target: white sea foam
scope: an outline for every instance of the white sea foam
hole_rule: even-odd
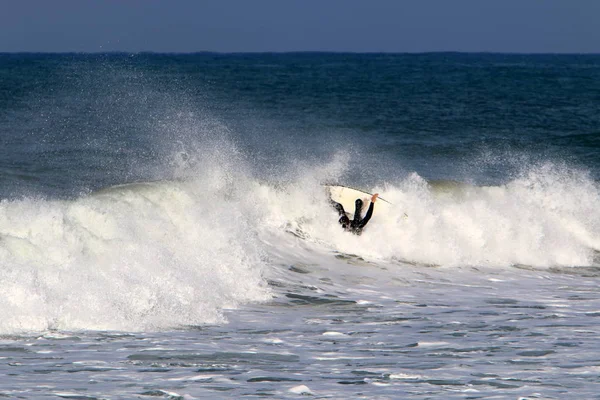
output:
[[[429,265],[460,266],[508,266],[518,264],[540,267],[593,265],[594,250],[600,250],[600,216],[597,211],[600,195],[597,185],[583,174],[550,166],[539,167],[500,187],[457,185],[441,188],[414,174],[385,186],[368,188],[395,204],[387,216],[376,211],[362,237],[344,233],[320,183],[336,178],[348,164],[343,155],[325,165],[300,168],[283,183],[274,184],[254,178],[230,149],[220,144],[210,160],[195,160],[196,175],[184,173],[181,180],[121,185],[73,200],[26,199],[0,202],[0,286],[0,332],[87,329],[134,330],[164,329],[184,325],[224,322],[221,310],[271,298],[264,274],[278,268],[268,262],[271,257],[311,259],[324,266],[333,252],[360,256],[348,261],[359,267],[374,268],[381,261],[388,266],[399,260]],[[305,239],[292,244],[290,231]]]
[[[116,187],[72,201],[49,201],[34,199],[1,203],[0,208],[0,264],[0,282],[3,289],[0,299],[0,332],[30,330],[41,331],[49,329],[74,330],[82,329],[141,330],[169,328],[184,325],[223,322],[221,309],[250,301],[263,301],[270,297],[261,275],[264,264],[260,244],[252,230],[253,205],[246,204],[209,177],[195,182],[148,183]]]
[[[291,393],[301,395],[313,395],[313,393],[310,388],[305,385],[299,385],[294,387],[293,387],[288,390]]]
[[[299,202],[289,207],[294,209],[287,217],[292,220],[314,241],[326,244],[337,251],[382,260],[401,260],[432,265],[508,266],[523,265],[539,267],[558,266],[589,266],[594,264],[594,253],[600,249],[600,215],[597,210],[600,199],[600,191],[597,185],[583,173],[562,169],[548,164],[532,169],[521,177],[502,186],[484,187],[457,184],[443,187],[430,184],[414,173],[403,180],[380,187],[368,188],[395,204],[387,216],[377,212],[377,205],[373,217],[362,236],[347,235],[332,221],[336,220],[335,212],[325,207],[309,207],[315,201],[312,192],[303,198],[301,193],[293,196]]]

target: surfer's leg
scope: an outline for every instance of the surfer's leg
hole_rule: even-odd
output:
[[[354,218],[352,222],[353,226],[358,226],[361,220],[361,211],[363,203],[361,199],[356,199],[355,204],[355,209]]]

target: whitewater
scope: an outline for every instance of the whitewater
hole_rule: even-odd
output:
[[[347,166],[348,157],[339,154],[331,163],[299,172],[286,183],[273,184],[253,178],[231,144],[228,153],[193,162],[197,178],[117,185],[71,200],[26,199],[2,202],[0,209],[2,281],[5,292],[1,325],[4,332],[56,329],[135,330],[161,329],[224,321],[220,310],[253,301],[267,301],[273,294],[263,278],[279,268],[269,264],[275,253],[282,259],[291,258],[298,251],[306,252],[299,257],[309,259],[314,251],[321,255],[314,263],[327,265],[333,257],[367,260],[382,265],[409,263],[431,266],[503,268],[517,266],[542,269],[568,267],[597,267],[595,256],[600,248],[600,217],[595,209],[600,200],[598,186],[582,173],[545,165],[527,172],[524,176],[502,186],[481,187],[453,182],[428,182],[413,172],[403,180],[371,188],[395,205],[385,214],[376,212],[365,236],[349,235],[338,227],[334,209],[330,206],[323,183],[334,180]]]
[[[600,230],[596,103],[585,100],[594,93],[570,82],[584,94],[577,101],[579,119],[570,118],[574,104],[548,111],[549,126],[539,127],[545,99],[560,97],[573,87],[553,87],[552,79],[531,91],[530,69],[549,76],[569,74],[576,83],[599,70],[596,60],[504,57],[467,56],[295,55],[213,55],[13,56],[25,66],[10,73],[14,80],[43,82],[51,89],[14,84],[10,102],[0,98],[0,127],[4,135],[0,171],[0,396],[15,398],[109,399],[278,398],[544,399],[599,398]],[[336,183],[379,194],[393,205],[386,210],[377,207],[361,237],[342,231],[324,185]],[[494,114],[472,112],[471,97],[459,97],[474,73],[481,74],[484,88],[496,88],[497,68],[515,75],[510,94],[542,93],[529,99],[541,108],[534,116],[485,90],[480,102],[501,102]],[[410,97],[415,84],[429,86],[423,105]],[[505,133],[510,125],[525,127],[516,138]],[[438,77],[448,92],[438,92],[430,76]],[[410,131],[414,119],[429,130]],[[579,124],[572,135],[564,125],[574,120]],[[368,105],[380,98],[375,118]],[[425,76],[418,65],[434,69]]]
[[[254,178],[234,153],[194,163],[196,178],[116,185],[71,200],[20,199],[0,203],[1,314],[2,350],[12,371],[49,374],[52,382],[32,393],[70,398],[68,383],[54,384],[55,375],[70,371],[107,384],[127,370],[135,389],[118,388],[119,397],[138,395],[195,398],[226,391],[228,397],[253,393],[240,379],[261,388],[255,393],[283,397],[310,394],[320,397],[338,396],[330,385],[370,385],[368,390],[351,391],[359,397],[415,396],[410,387],[443,387],[446,399],[468,395],[487,397],[502,388],[501,394],[532,395],[551,381],[556,396],[576,385],[595,382],[598,371],[592,347],[597,331],[586,319],[596,319],[600,305],[594,279],[598,274],[598,186],[583,173],[545,164],[504,185],[482,187],[454,182],[428,182],[413,172],[401,180],[372,188],[395,205],[387,216],[376,213],[362,236],[347,234],[339,226],[322,184],[336,178],[347,166],[348,157],[340,154],[324,166],[299,168],[284,184]],[[2,390],[15,396],[24,393],[6,380]],[[162,378],[147,386],[145,374],[160,371]],[[96,349],[93,343],[99,340],[109,346]],[[71,346],[82,346],[80,358]],[[101,392],[85,398],[103,398]],[[514,374],[517,367],[528,372]]]

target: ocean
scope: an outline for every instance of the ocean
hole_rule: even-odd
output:
[[[286,53],[282,54],[114,54],[0,54],[0,397],[86,399],[312,398],[325,399],[600,399],[600,55]],[[379,194],[393,205],[387,211],[379,206],[360,237],[343,231],[323,185],[340,184]]]

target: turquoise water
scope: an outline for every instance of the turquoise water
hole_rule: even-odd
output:
[[[413,55],[295,53],[287,54],[0,54],[0,395],[31,398],[237,398],[243,396],[293,398],[309,393],[318,398],[597,398],[600,361],[596,355],[598,331],[600,247],[600,55],[417,54]],[[321,185],[334,182],[377,192],[395,206],[386,211],[379,207],[361,237],[343,233]]]

